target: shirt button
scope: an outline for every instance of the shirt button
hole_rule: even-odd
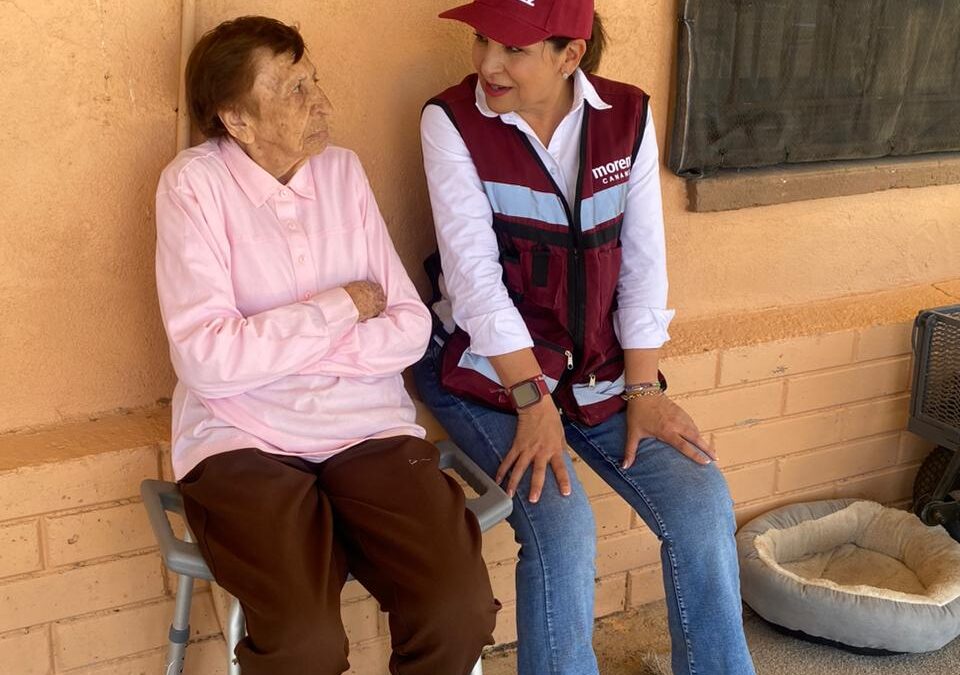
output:
[[[304,255],[300,255],[298,258],[298,262],[302,265],[305,261],[305,257]]]
[[[304,294],[304,301],[306,301],[310,300],[313,296],[313,294],[309,292]]]
[[[288,221],[287,225],[290,230],[295,230],[297,229],[297,225],[296,221]]]
[[[282,189],[279,193],[280,197],[286,198],[290,196],[290,192],[286,189]]]

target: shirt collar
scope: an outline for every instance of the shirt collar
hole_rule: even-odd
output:
[[[600,110],[609,109],[613,107],[602,99],[589,79],[579,67],[574,73],[574,98],[570,113],[576,113],[585,102],[595,109]],[[482,87],[478,79],[475,91],[476,105],[481,114],[489,118],[497,117],[499,115],[488,107]],[[516,119],[516,113],[506,113],[499,116],[506,121],[510,121]]]
[[[218,141],[224,163],[245,194],[255,206],[259,207],[282,190],[288,188],[301,197],[315,199],[314,185],[309,175],[309,160],[300,167],[286,186],[281,183],[246,154],[236,141],[229,137],[223,137]]]

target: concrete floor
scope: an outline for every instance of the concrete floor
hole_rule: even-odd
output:
[[[960,672],[960,639],[956,639],[938,651],[929,653],[879,657],[851,654],[832,647],[814,644],[786,636],[774,630],[758,616],[747,609],[744,617],[747,638],[758,675],[940,675]],[[670,675],[669,644],[664,604],[660,602],[597,621],[594,642],[602,675]],[[509,650],[490,654],[484,660],[484,675],[516,675],[516,651]]]
[[[669,675],[669,639],[666,621],[666,609],[661,601],[635,610],[600,619],[595,627],[594,644],[602,675]],[[511,649],[487,655],[484,660],[484,675],[516,675],[516,651]]]

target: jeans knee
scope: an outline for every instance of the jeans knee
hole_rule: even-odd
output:
[[[703,508],[704,517],[710,525],[731,535],[735,532],[736,528],[732,498],[725,480],[718,470],[716,479],[708,483],[708,488],[703,496],[703,502],[697,506]]]
[[[597,535],[592,523],[578,530],[572,530],[563,537],[558,538],[556,548],[559,554],[572,565],[578,568],[591,567],[595,564],[597,553]]]
[[[543,497],[538,504],[532,505],[523,504],[512,517],[520,547],[520,564],[540,564],[553,570],[585,571],[594,567],[597,550],[597,535],[593,512],[588,499],[582,491],[575,491],[572,495],[564,497],[558,495],[552,498]]]

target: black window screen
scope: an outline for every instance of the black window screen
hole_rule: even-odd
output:
[[[681,0],[677,105],[669,165],[679,175],[694,176],[725,168],[755,167],[786,163],[865,158],[960,150],[960,0]]]

